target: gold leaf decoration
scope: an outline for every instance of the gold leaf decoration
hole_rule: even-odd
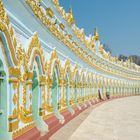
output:
[[[17,102],[17,97],[15,93],[13,96],[13,100],[14,106]]]

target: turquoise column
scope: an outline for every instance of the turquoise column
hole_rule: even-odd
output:
[[[53,111],[55,115],[60,121],[62,123],[64,123],[64,117],[60,114],[59,110],[59,106],[58,102],[59,104],[60,94],[60,90],[58,81],[59,81],[56,69],[55,69],[53,73],[53,78],[52,89],[52,93],[51,97],[52,99],[52,103]]]
[[[54,70],[53,77],[52,90],[52,102],[53,110],[54,112],[58,112],[59,107],[58,106],[58,79],[56,77],[56,73]]]
[[[40,96],[41,92],[40,94],[40,88],[38,80],[37,73],[35,70],[33,73],[33,77],[32,82],[33,80],[32,87],[32,112],[33,118],[35,122],[36,127],[38,128],[41,133],[41,135],[43,135],[48,132],[48,127],[47,125],[43,120],[39,114],[40,104],[40,98],[41,100]]]
[[[66,104],[68,108],[68,109],[73,115],[74,111],[72,108],[70,104],[70,97],[71,99],[70,92],[70,83],[69,78],[70,77],[66,76]]]
[[[77,87],[78,89],[78,81],[77,76],[74,83],[74,94],[75,98],[74,96],[74,101],[79,110],[81,110],[81,107],[79,106],[77,98],[78,92]]]

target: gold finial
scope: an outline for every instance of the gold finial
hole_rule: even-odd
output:
[[[71,24],[75,22],[73,15],[72,9],[71,5],[70,8],[68,16],[68,22]]]
[[[99,34],[96,27],[94,30],[94,37],[96,41],[99,40],[100,36],[99,38]]]
[[[69,13],[72,14],[72,6],[70,5]]]

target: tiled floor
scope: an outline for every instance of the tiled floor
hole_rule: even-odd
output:
[[[73,119],[60,129],[54,134],[53,135],[49,140],[68,140],[68,139],[75,131],[78,127],[79,125],[80,127],[80,125],[87,117],[92,111],[92,108],[89,108],[87,109],[81,113],[77,116],[75,116],[77,117]]]
[[[140,96],[133,96],[135,97],[130,97],[114,100],[110,102],[108,102],[94,109],[90,114],[85,120],[77,129],[72,135],[69,139],[70,140],[140,140]]]
[[[130,97],[129,97],[113,100],[102,104],[93,110],[89,109],[83,112],[78,116],[57,132],[49,139],[52,140],[140,140],[140,96],[132,96]]]

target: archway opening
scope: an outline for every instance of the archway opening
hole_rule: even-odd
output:
[[[33,69],[32,85],[32,113],[35,124],[37,128],[41,133],[41,135],[45,135],[43,134],[47,133],[48,129],[48,127],[46,123],[45,123],[40,115],[40,113],[42,108],[41,107],[41,103],[42,97],[41,95],[42,93],[39,81],[39,75],[43,74],[42,73],[41,65],[40,64],[39,59],[37,56],[35,59],[36,61],[34,62]]]
[[[58,74],[56,68],[55,68],[53,72],[53,76],[52,89],[52,103],[53,111],[56,112],[58,111],[60,107],[59,100],[60,99],[59,94],[59,81]]]
[[[59,83],[60,75],[58,67],[58,65],[57,65],[54,67],[52,81],[53,79],[52,84],[52,92],[51,96],[52,102],[51,101],[52,105],[53,111],[55,115],[61,122],[62,124],[64,121],[64,117],[60,114],[59,110],[60,112],[60,102],[61,98],[60,89]]]
[[[66,76],[65,80],[66,78],[66,90],[65,88],[66,92],[66,100],[65,98],[67,106],[69,105],[70,95],[70,85],[69,78],[69,74],[67,72]]]
[[[64,100],[66,101],[66,106],[67,106],[69,111],[72,113],[74,112],[70,104],[71,95],[70,92],[70,76],[69,72],[67,72],[65,78],[66,82],[65,93],[66,95]]]
[[[39,126],[39,118],[40,120],[39,115],[39,95],[40,89],[39,84],[38,77],[36,69],[36,67],[34,67],[33,75],[32,82],[32,106],[33,114],[33,118],[35,121],[37,126]]]

